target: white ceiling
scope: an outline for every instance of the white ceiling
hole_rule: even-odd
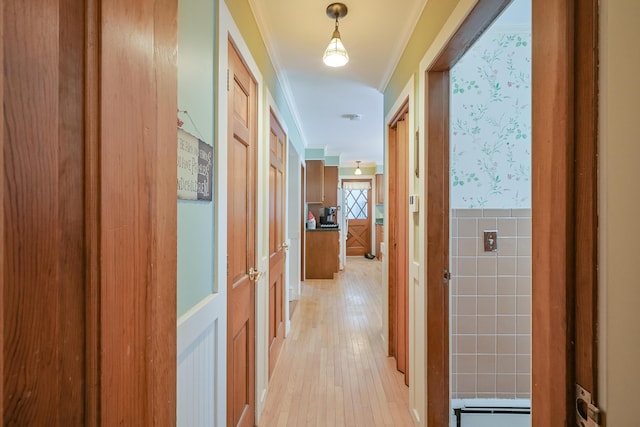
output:
[[[324,65],[321,58],[334,30],[334,20],[326,16],[326,8],[332,1],[302,0],[249,0],[260,29],[285,92],[287,92],[307,148],[326,148],[326,155],[340,155],[341,165],[355,165],[356,160],[362,161],[363,166],[383,163],[383,91],[427,0],[396,0],[392,2],[380,0],[347,0],[348,15],[340,21],[340,33],[350,58],[349,64],[341,68],[332,68]],[[344,118],[346,114],[358,114],[363,117],[359,120]]]

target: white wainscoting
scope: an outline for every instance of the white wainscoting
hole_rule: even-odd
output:
[[[224,370],[225,348],[223,344],[226,333],[225,329],[225,321],[220,319],[220,306],[224,307],[224,299],[219,295],[212,295],[204,300],[179,319],[178,327],[177,396],[177,425],[185,427],[214,426],[223,426],[225,410]]]

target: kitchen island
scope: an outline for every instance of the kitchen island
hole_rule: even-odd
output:
[[[306,263],[305,274],[305,279],[333,279],[335,273],[339,272],[339,244],[340,230],[337,228],[319,228],[315,229],[306,229],[306,253],[305,257]]]

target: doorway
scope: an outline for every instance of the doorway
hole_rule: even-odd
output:
[[[595,297],[596,281],[593,272],[597,264],[595,207],[596,193],[594,160],[596,151],[596,110],[597,2],[569,4],[559,0],[533,2],[532,13],[532,204],[533,208],[532,233],[536,238],[532,245],[532,381],[531,396],[533,408],[532,425],[536,427],[568,425],[575,422],[575,384],[591,383],[591,401],[596,399]],[[447,425],[449,418],[448,346],[442,334],[442,325],[448,323],[448,290],[443,292],[442,282],[448,280],[449,260],[442,255],[448,244],[448,188],[449,152],[449,116],[450,70],[464,52],[510,2],[495,0],[475,4],[443,48],[425,69],[426,129],[426,161],[429,177],[426,188],[427,224],[427,331],[428,343],[427,426]]]
[[[489,421],[493,426],[530,426],[531,302],[531,0],[514,0],[481,35],[450,70],[449,196],[451,273],[450,289],[450,378],[452,425],[467,426]]]

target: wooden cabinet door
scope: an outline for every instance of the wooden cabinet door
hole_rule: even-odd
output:
[[[306,162],[307,168],[307,177],[306,181],[307,203],[322,203],[324,200],[324,162],[320,160],[309,160]]]
[[[376,204],[384,204],[385,202],[384,187],[384,174],[376,174]]]
[[[338,205],[337,198],[338,176],[338,166],[324,166],[324,206],[329,207],[334,207]]]

